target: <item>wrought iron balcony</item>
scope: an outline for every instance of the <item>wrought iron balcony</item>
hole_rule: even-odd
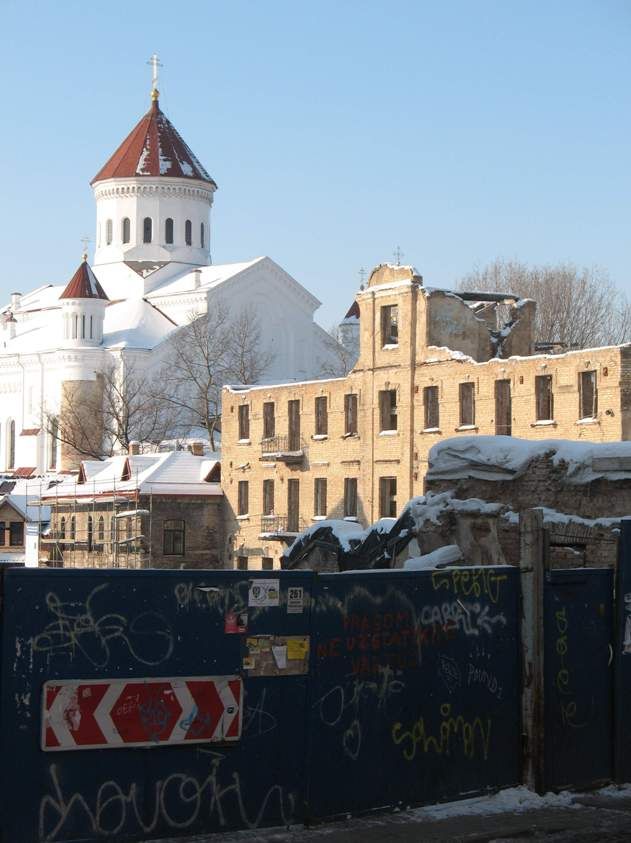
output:
[[[272,437],[266,438],[261,441],[261,461],[281,461],[287,463],[300,463],[304,458],[304,450],[302,442],[300,438],[292,435],[277,435]]]
[[[284,541],[291,542],[298,534],[304,530],[307,526],[302,518],[296,516],[270,515],[262,515],[260,525],[260,535],[271,540]]]

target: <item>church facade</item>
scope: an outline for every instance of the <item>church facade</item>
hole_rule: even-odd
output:
[[[261,331],[261,343],[272,358],[263,380],[303,380],[317,375],[331,354],[331,338],[313,319],[321,302],[269,257],[221,265],[211,263],[211,210],[217,185],[159,107],[158,91],[153,87],[150,108],[91,182],[96,205],[96,244],[93,265],[84,260],[68,284],[46,284],[26,293],[16,292],[0,311],[0,471],[26,476],[76,468],[79,461],[71,449],[60,446],[53,419],[63,411],[64,395],[80,403],[82,395],[98,388],[98,374],[113,366],[151,367],[161,358],[176,330],[220,303],[235,316],[246,305],[255,312]]]

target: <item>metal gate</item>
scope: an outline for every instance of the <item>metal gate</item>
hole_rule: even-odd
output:
[[[579,569],[547,571],[544,587],[544,719],[545,741],[544,768],[545,788],[554,790],[592,786],[610,779],[612,775],[613,629],[613,571],[609,569]]]

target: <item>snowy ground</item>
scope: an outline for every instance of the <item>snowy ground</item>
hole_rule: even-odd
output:
[[[268,829],[163,840],[158,843],[299,843],[322,841],[326,843],[426,843],[473,841],[480,843],[506,843],[519,840],[574,841],[589,843],[631,841],[631,784],[619,787],[612,785],[600,790],[581,794],[565,792],[539,796],[523,787],[510,788],[490,796],[478,797],[400,812],[353,819],[308,828],[302,827]]]

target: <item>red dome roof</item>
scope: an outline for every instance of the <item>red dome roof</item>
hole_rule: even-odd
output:
[[[172,124],[160,109],[156,98],[151,107],[91,182],[91,184],[111,178],[140,177],[155,177],[160,176],[193,179],[206,182],[216,188],[216,184],[206,171]]]
[[[61,295],[59,299],[73,299],[96,298],[102,299],[108,301],[108,297],[85,259],[84,259]]]

